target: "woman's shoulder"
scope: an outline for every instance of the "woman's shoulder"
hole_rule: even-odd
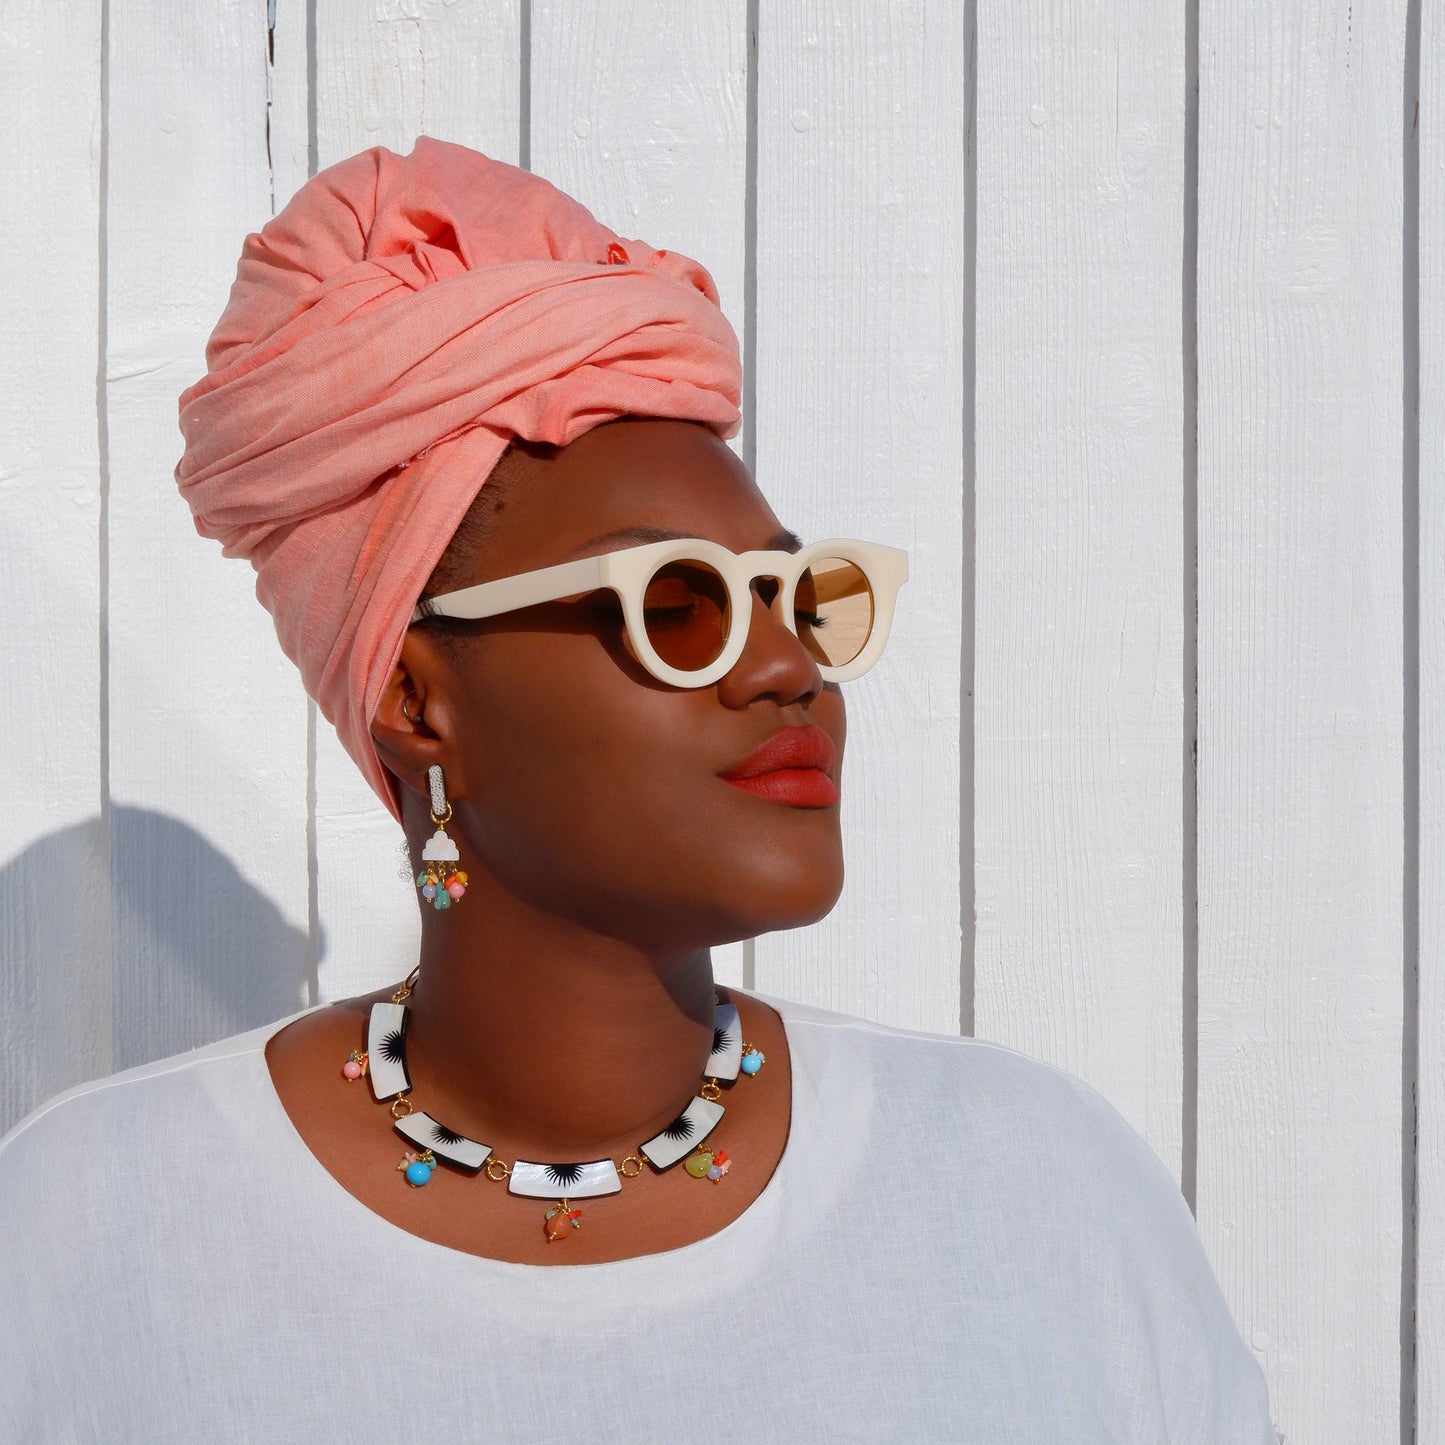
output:
[[[822,1008],[758,995],[781,1014],[793,1045],[808,1054],[836,1054],[852,1060],[855,1068],[886,1071],[907,1094],[941,1094],[962,1109],[986,1107],[994,1111],[1009,1109],[1043,1118],[1055,1117],[1073,1125],[1087,1117],[1109,1132],[1121,1127],[1134,1134],[1117,1110],[1097,1089],[1069,1071],[1008,1046],[971,1036],[939,1033],[890,1025]]]
[[[197,1110],[224,1108],[224,1101],[234,1090],[255,1084],[263,1076],[266,1041],[297,1014],[260,1027],[73,1086],[43,1102],[0,1138],[0,1181],[67,1156],[83,1162],[134,1144],[140,1135],[170,1132],[179,1139],[183,1126]]]
[[[888,1111],[891,1131],[904,1147],[938,1151],[940,1144],[972,1180],[986,1179],[997,1189],[1040,1198],[1094,1199],[1104,1213],[1148,1213],[1169,1232],[1193,1233],[1193,1219],[1173,1176],[1155,1151],[1101,1091],[1070,1072],[1006,1046],[967,1036],[938,1034],[892,1026],[783,1000],[765,999],[782,1015],[800,1070],[834,1078],[865,1078],[868,1093]]]

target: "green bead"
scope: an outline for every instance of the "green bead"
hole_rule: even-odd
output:
[[[695,1153],[687,1158],[684,1164],[685,1171],[695,1178],[705,1178],[713,1162],[713,1155],[709,1150],[701,1153]]]

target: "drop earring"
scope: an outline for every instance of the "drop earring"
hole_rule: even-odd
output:
[[[422,854],[423,870],[416,875],[416,884],[425,899],[437,910],[447,910],[464,895],[468,879],[467,874],[456,866],[460,859],[459,848],[445,831],[445,824],[451,820],[452,808],[446,797],[443,769],[438,765],[431,765],[427,771],[431,798],[431,818],[437,830],[424,846]]]

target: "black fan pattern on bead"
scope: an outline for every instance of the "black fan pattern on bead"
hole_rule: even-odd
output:
[[[384,1059],[391,1063],[405,1065],[405,1050],[404,1027],[390,1031],[384,1037],[381,1044],[381,1052]]]
[[[712,1053],[716,1054],[731,1046],[730,1032],[721,1027],[715,1027]]]
[[[431,1131],[432,1137],[435,1143],[442,1146],[457,1146],[464,1142],[466,1137],[441,1123],[433,1121]]]
[[[695,1123],[685,1112],[660,1132],[662,1136],[672,1140],[685,1140],[691,1138],[695,1130]]]
[[[564,1188],[576,1184],[581,1178],[583,1170],[583,1165],[579,1163],[553,1164],[546,1166],[548,1176],[552,1183],[560,1188]]]

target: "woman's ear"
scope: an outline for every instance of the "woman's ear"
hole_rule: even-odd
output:
[[[446,773],[448,795],[463,797],[464,780],[456,773],[457,753],[454,747],[445,687],[440,686],[435,650],[410,633],[403,644],[401,656],[385,683],[371,725],[371,736],[379,758],[404,786],[429,799],[428,768],[439,763]]]

